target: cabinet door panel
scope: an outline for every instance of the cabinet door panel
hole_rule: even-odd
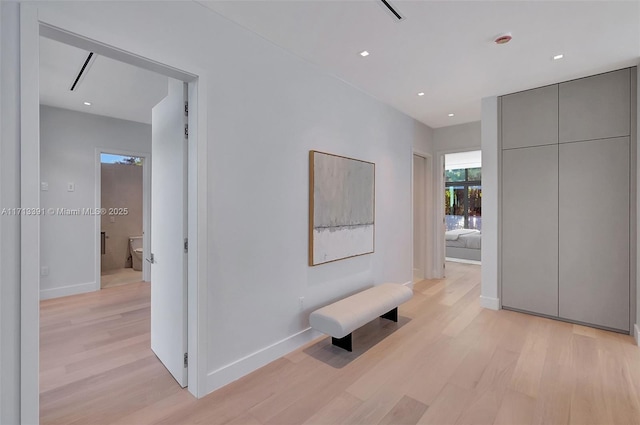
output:
[[[503,151],[502,188],[502,300],[503,306],[551,316],[558,316],[558,145],[549,145]]]
[[[629,230],[629,170],[630,142],[628,137],[613,139],[561,144],[559,153],[560,163],[559,185],[560,191],[559,214],[559,314],[562,318],[625,331],[629,331],[629,303],[630,299],[629,260],[630,239]]]
[[[625,69],[559,84],[559,139],[560,143],[576,141],[610,138],[630,135],[630,69]]]
[[[538,146],[558,143],[558,86],[554,85],[503,96],[502,100],[502,145],[504,149]]]

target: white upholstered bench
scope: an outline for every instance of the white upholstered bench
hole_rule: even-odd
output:
[[[398,322],[398,306],[411,298],[413,294],[412,289],[399,284],[385,283],[365,290],[321,308],[312,312],[309,319],[311,327],[332,337],[332,344],[352,352],[352,343],[351,332],[378,317],[384,318]]]

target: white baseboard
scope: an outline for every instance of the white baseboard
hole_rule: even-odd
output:
[[[324,335],[310,327],[302,331],[251,354],[218,369],[208,373],[206,381],[206,395],[242,377],[295,350],[319,337]]]
[[[413,290],[414,286],[414,282],[412,281],[408,281],[402,284],[402,285],[407,287],[412,290]]]
[[[454,262],[468,264],[481,265],[481,261],[475,260],[463,259],[451,257],[446,257],[445,260],[450,262]]]
[[[639,328],[638,324],[634,324],[634,338],[636,342],[637,345],[640,346],[640,326]]]
[[[61,297],[96,291],[100,287],[94,282],[90,282],[86,283],[60,287],[48,289],[40,289],[40,300],[43,300]]]
[[[426,278],[420,269],[414,268],[413,271],[413,280],[423,280]]]
[[[500,302],[498,298],[488,297],[484,296],[480,296],[480,305],[485,308],[493,310],[499,310],[500,308]]]
[[[308,328],[291,336],[253,353],[207,374],[205,395],[210,393],[252,372],[318,338],[325,335],[311,328]],[[406,281],[403,285],[413,289],[413,281]]]

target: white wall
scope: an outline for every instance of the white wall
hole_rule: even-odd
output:
[[[151,125],[45,106],[40,107],[41,135],[41,182],[48,182],[49,190],[41,192],[41,207],[46,209],[70,208],[94,208],[96,204],[96,147],[141,152],[151,152]],[[40,285],[41,299],[50,298],[95,290],[100,287],[96,277],[97,234],[95,230],[95,216],[80,216],[48,215],[41,217],[41,266],[49,267],[49,276],[41,276]],[[67,192],[67,183],[75,183],[75,191]]]
[[[1,215],[0,220],[0,262],[0,315],[0,424],[17,424],[20,419],[19,391],[20,385],[20,296],[20,219],[16,216]],[[19,5],[11,2],[0,2],[1,28],[0,103],[1,126],[0,131],[0,208],[13,208],[20,207],[20,165],[19,74]]]
[[[1,54],[0,56],[0,141],[2,136],[2,107],[1,102],[3,89],[2,82],[2,64],[3,62]],[[0,52],[3,47],[2,41],[3,37],[3,24],[2,17],[4,9],[0,3]],[[2,362],[3,352],[2,341],[0,337],[0,379],[2,376]],[[3,417],[2,412],[3,396],[2,398],[3,389],[0,383],[0,422]],[[2,330],[2,304],[0,301],[0,336],[2,335],[1,328]],[[2,201],[2,185],[0,184],[0,208],[5,204]],[[0,160],[0,182],[3,180],[1,178],[2,174],[2,165]],[[0,242],[2,239],[2,223],[0,223]],[[2,269],[2,255],[0,255],[0,272]],[[0,144],[0,153],[2,148]],[[3,280],[0,279],[0,285]],[[0,253],[2,248],[0,247]]]
[[[414,139],[413,146],[414,152],[419,154],[426,155],[433,155],[434,151],[434,130],[430,127],[426,125],[419,122],[415,121],[414,127]]]
[[[68,24],[77,32],[164,63],[179,64],[182,60],[200,69],[208,82],[206,95],[209,131],[208,150],[209,226],[207,230],[209,258],[207,282],[209,321],[200,324],[208,329],[207,364],[210,391],[317,335],[307,331],[309,311],[366,286],[387,281],[404,283],[411,280],[411,161],[414,141],[429,130],[402,114],[195,3],[175,2],[100,3],[86,2],[61,3],[47,2],[40,4],[40,19]],[[376,253],[311,268],[307,266],[308,186],[308,152],[310,148],[376,162]],[[3,304],[19,305],[17,295],[2,300]],[[5,146],[17,146],[17,134]],[[167,22],[174,22],[173,31],[166,31]],[[305,297],[303,311],[299,306],[299,297]],[[17,322],[11,322],[14,333]]]
[[[500,308],[499,291],[499,191],[499,175],[500,153],[498,139],[499,132],[498,119],[498,101],[497,97],[482,98],[481,110],[482,116],[482,212],[482,246],[481,259],[482,263],[481,280],[481,296],[480,301],[482,306],[496,310]]]
[[[209,366],[211,387],[217,386],[239,358],[255,354],[255,365],[260,364],[261,350],[292,337],[308,327],[308,314],[316,308],[369,285],[385,282],[409,282],[412,276],[411,161],[416,126],[414,121],[262,40],[252,37],[237,39],[241,32],[230,26],[222,39],[235,41],[231,56],[224,55],[226,66],[209,65],[224,85],[214,87],[210,100],[212,126],[209,172],[211,182],[209,244],[210,261],[209,323],[230,323],[234,326],[212,326],[209,336]],[[314,267],[307,266],[308,186],[308,153],[310,149],[322,151],[374,162],[376,166],[375,253]],[[228,29],[217,17],[211,28]],[[299,306],[298,297],[304,297],[303,310]]]
[[[434,143],[433,141],[434,151],[438,153],[448,152],[470,151],[480,149],[481,145],[481,121],[467,123],[445,127],[437,128],[433,130]]]

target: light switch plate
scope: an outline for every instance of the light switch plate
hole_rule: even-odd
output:
[[[44,191],[48,191],[49,187],[48,182],[41,182],[41,190]]]

